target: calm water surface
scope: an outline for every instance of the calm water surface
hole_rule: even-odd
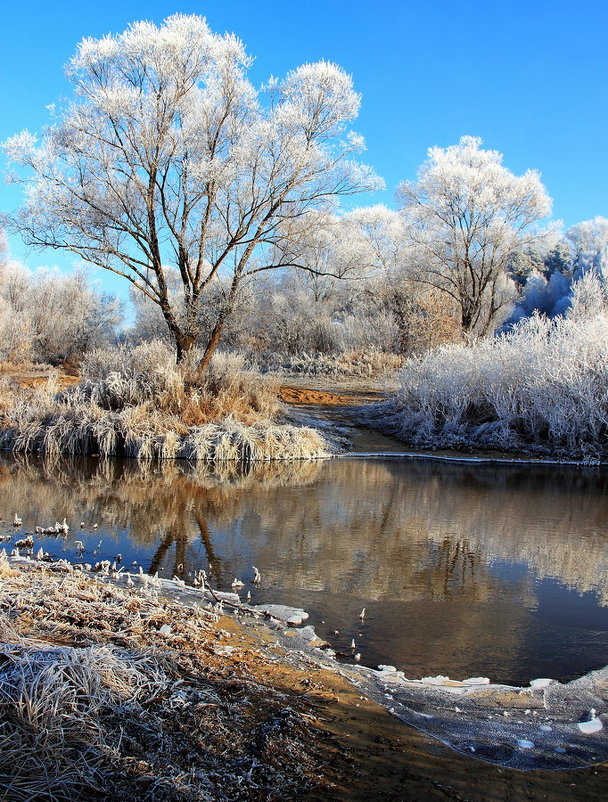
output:
[[[54,462],[3,455],[0,460],[0,533],[15,535],[11,524],[15,511],[22,517],[24,532],[67,518],[72,530],[67,538],[38,538],[36,547],[78,562],[74,540],[85,542],[84,562],[121,556],[127,568],[135,561],[150,573],[187,578],[202,567],[218,589],[229,589],[235,576],[244,581],[255,602],[283,601],[306,608],[318,633],[347,654],[353,637],[364,665],[393,664],[412,677],[441,673],[457,678],[483,674],[497,681],[521,684],[541,675],[566,680],[608,663],[608,600],[607,471],[535,466],[451,464],[427,460],[376,460],[342,459],[325,462],[253,466],[249,471],[234,467],[213,471],[205,466],[171,463],[164,466],[140,466],[134,461],[84,459]],[[262,585],[254,587],[252,564],[260,568]],[[364,625],[357,617],[365,606]]]

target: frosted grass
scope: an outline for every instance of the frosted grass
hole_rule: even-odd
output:
[[[245,364],[243,356],[217,356],[202,381],[194,379],[192,370],[196,357],[178,367],[172,350],[162,343],[153,341],[131,349],[123,347],[94,351],[84,362],[82,383],[60,392],[52,379],[41,389],[16,391],[1,411],[0,448],[16,452],[78,455],[124,456],[142,459],[183,459],[219,462],[317,458],[329,456],[334,450],[325,437],[312,428],[283,424],[277,421],[281,409],[273,382]]]
[[[521,324],[512,333],[480,342],[472,347],[448,345],[426,355],[408,361],[401,375],[399,390],[385,402],[365,409],[365,422],[416,447],[467,449],[489,448],[594,461],[608,459],[608,314],[602,313],[581,319],[556,318],[553,322],[536,316]]]

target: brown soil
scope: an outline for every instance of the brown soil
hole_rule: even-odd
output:
[[[279,397],[281,401],[297,407],[320,406],[351,406],[379,400],[382,396],[379,392],[370,389],[362,390],[342,390],[335,392],[323,389],[310,388],[282,385],[279,389]]]
[[[61,389],[75,385],[81,381],[78,371],[74,366],[67,364],[59,368],[53,368],[49,366],[39,366],[24,364],[15,365],[8,363],[2,363],[0,366],[0,375],[8,376],[19,386],[32,389],[44,385],[52,375],[56,375],[58,387]]]
[[[304,670],[287,665],[284,661],[272,664],[258,658],[260,638],[268,646],[272,639],[262,633],[255,635],[247,628],[241,639],[249,647],[244,659],[259,682],[285,692],[299,694],[306,700],[308,717],[321,739],[327,762],[323,770],[323,779],[328,785],[304,793],[296,798],[310,802],[419,802],[423,800],[458,800],[470,802],[511,802],[521,800],[550,800],[554,802],[571,802],[578,799],[603,801],[607,798],[608,764],[597,765],[583,770],[562,772],[552,771],[525,772],[496,766],[455,752],[434,739],[404,724],[374,702],[364,696],[343,677],[331,671],[314,667]],[[225,628],[239,626],[222,619]]]
[[[32,389],[43,386],[48,380],[48,375],[18,375],[14,377],[20,386],[26,387]],[[77,384],[81,381],[80,377],[60,373],[57,378],[57,384],[60,390]]]

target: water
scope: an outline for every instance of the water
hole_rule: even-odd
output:
[[[75,539],[86,545],[82,561],[92,562],[122,554],[122,565],[185,578],[204,567],[215,587],[229,590],[234,577],[243,580],[253,602],[276,601],[305,607],[319,634],[349,657],[353,637],[363,665],[393,664],[413,678],[441,673],[457,678],[482,675],[497,681],[521,684],[541,675],[566,680],[608,663],[608,597],[607,474],[604,470],[515,465],[452,464],[426,460],[379,460],[341,459],[326,462],[264,465],[244,470],[234,466],[216,471],[177,463],[141,467],[135,461],[85,459],[54,462],[3,455],[0,460],[0,533],[16,536],[11,524],[15,511],[23,518],[23,532],[67,518],[72,530],[67,538],[36,538],[36,547],[78,562]],[[253,586],[253,564],[262,572],[262,586]],[[366,607],[363,624],[357,616]]]

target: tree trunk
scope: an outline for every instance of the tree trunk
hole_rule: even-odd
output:
[[[240,279],[240,275],[236,274],[233,280],[229,295],[224,306],[220,311],[203,356],[196,369],[196,377],[201,377],[207,369],[210,363],[214,353],[220,341],[224,325],[227,320],[231,315],[233,310],[236,294]]]
[[[184,358],[193,348],[196,342],[196,337],[192,334],[184,334],[180,332],[174,334],[176,344],[177,362],[180,363]]]
[[[207,369],[211,361],[213,355],[220,341],[222,329],[223,329],[224,322],[221,318],[216,324],[212,332],[211,336],[201,360],[197,366],[196,371],[196,376],[198,377],[202,376]]]

